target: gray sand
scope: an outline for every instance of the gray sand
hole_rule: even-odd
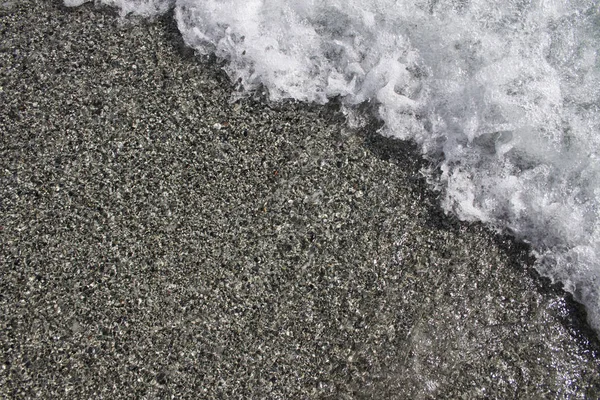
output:
[[[120,22],[113,12],[89,5],[70,11],[55,1],[0,1],[0,350],[0,398],[255,398],[408,399],[431,398],[597,398],[600,394],[598,341],[583,322],[581,309],[534,274],[525,247],[494,235],[477,224],[461,223],[443,215],[419,173],[422,162],[410,145],[377,136],[373,128],[349,132],[335,108],[290,104],[274,105],[252,98],[230,103],[232,86],[215,63],[200,59],[184,49],[169,18],[151,23]]]

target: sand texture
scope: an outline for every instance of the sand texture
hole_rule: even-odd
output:
[[[598,341],[583,322],[582,310],[534,274],[526,248],[474,224],[462,223],[443,215],[419,172],[424,163],[410,145],[378,136],[373,125],[361,130],[348,130],[335,106],[321,107],[291,103],[269,104],[257,95],[232,103],[232,86],[215,61],[201,59],[183,46],[171,18],[150,22],[121,22],[114,12],[89,5],[69,10],[56,1],[0,1],[0,398],[95,399],[171,398],[210,399],[309,399],[550,398],[591,399],[600,396]]]

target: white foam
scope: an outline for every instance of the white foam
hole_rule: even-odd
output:
[[[102,4],[108,6],[114,7],[119,9],[122,17],[131,14],[146,17],[156,16],[166,12],[174,5],[175,1],[173,0],[63,0],[65,5],[69,7],[75,7],[80,6],[86,3],[94,2],[96,4]]]
[[[82,5],[86,3],[92,1],[90,0],[64,0],[64,4],[68,7],[77,7]]]
[[[436,160],[442,173],[436,184],[444,189],[443,207],[466,220],[481,220],[530,242],[538,255],[537,268],[543,274],[561,283],[588,307],[590,324],[600,330],[600,158],[600,12],[595,0],[423,0],[400,2],[393,0],[245,0],[102,0],[103,4],[118,6],[123,14],[151,15],[174,7],[178,26],[186,42],[202,53],[214,53],[230,61],[225,68],[232,79],[249,91],[264,84],[273,100],[288,98],[324,103],[337,95],[348,109],[365,101],[377,103],[379,116],[385,123],[382,133],[416,141],[429,159]],[[66,0],[74,6],[82,0]]]

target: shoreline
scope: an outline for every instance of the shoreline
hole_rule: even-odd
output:
[[[467,398],[594,397],[600,395],[599,340],[581,319],[581,306],[535,273],[526,247],[476,224],[468,224],[444,215],[419,173],[424,162],[411,145],[377,135],[372,127],[358,131],[344,130],[334,105],[269,104],[251,97],[230,103],[231,84],[215,64],[199,63],[192,50],[184,48],[167,16],[152,22],[121,23],[114,13],[88,5],[70,10],[56,2],[27,1],[0,5],[0,18],[6,29],[0,54],[1,123],[0,248],[3,368],[0,372],[0,397],[84,398],[98,395],[113,398],[177,396],[187,398]]]

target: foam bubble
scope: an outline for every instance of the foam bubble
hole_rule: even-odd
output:
[[[122,17],[130,14],[147,17],[155,16],[165,13],[175,4],[175,0],[63,0],[65,5],[69,7],[75,7],[80,6],[86,3],[94,2],[96,4],[102,4],[108,6],[114,7],[119,9]]]
[[[86,3],[92,1],[90,0],[64,0],[64,2],[65,6],[70,7],[75,7],[80,6]]]

